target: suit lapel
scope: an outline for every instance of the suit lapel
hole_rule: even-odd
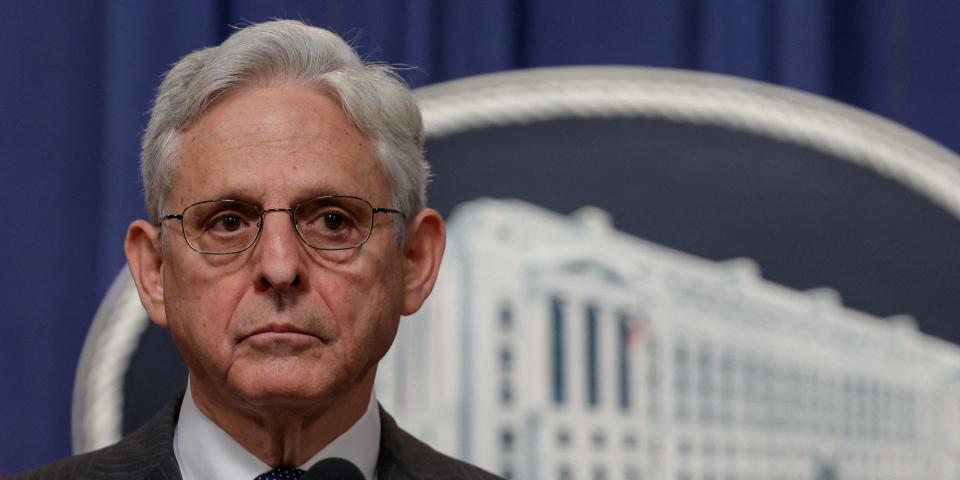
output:
[[[172,453],[171,455],[159,463],[156,469],[149,473],[146,480],[183,480],[175,457]]]
[[[380,405],[379,409],[381,428],[380,446],[377,465],[377,480],[408,480],[411,478],[404,470],[398,462],[398,459],[403,459],[404,457],[401,434],[406,433],[399,429],[399,428],[391,416]]]
[[[379,408],[381,427],[380,445],[377,464],[377,480],[406,480],[410,478],[399,469],[395,460],[396,450],[393,439],[395,433],[393,430],[397,427],[392,418],[384,411],[382,407]]]
[[[173,438],[182,397],[182,393],[145,425],[122,440],[116,446],[116,454],[112,456],[112,470],[120,474],[119,478],[134,478],[133,473],[137,472],[136,477],[151,480],[183,480],[173,450]]]
[[[395,464],[383,465],[385,464],[378,464],[377,475],[377,480],[408,480],[411,478],[404,472],[397,468]]]
[[[395,421],[380,407],[381,425],[381,438],[377,469],[377,480],[502,480],[497,477],[480,469],[442,454],[412,436],[398,427]]]

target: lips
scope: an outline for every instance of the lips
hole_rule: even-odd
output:
[[[321,338],[319,335],[316,335],[293,325],[287,324],[269,324],[254,330],[245,335],[241,339],[241,341],[258,335],[271,334],[295,334],[304,335]]]

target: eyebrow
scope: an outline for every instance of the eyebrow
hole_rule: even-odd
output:
[[[237,201],[266,208],[262,201],[255,198],[255,196],[244,190],[229,190],[224,194],[196,201],[217,200],[228,200]],[[342,196],[352,196],[360,198],[366,198],[361,195],[336,190],[320,189],[315,190],[310,190],[307,194],[295,196],[287,207],[292,207],[310,199],[327,196],[333,196],[337,195]]]
[[[209,197],[192,199],[189,203],[192,203],[204,201],[222,201],[226,200],[242,202],[254,205],[259,205],[259,202],[255,199],[255,195],[247,193],[242,190],[227,190],[227,191],[220,193],[207,196]]]

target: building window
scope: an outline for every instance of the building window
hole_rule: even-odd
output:
[[[508,427],[505,427],[500,429],[500,446],[501,452],[505,453],[509,453],[513,452],[514,448],[514,433],[512,429]]]
[[[513,315],[511,306],[508,302],[504,301],[501,305],[499,313],[499,323],[501,330],[505,332],[509,332],[512,328],[513,324]]]
[[[617,348],[618,380],[619,406],[624,410],[629,410],[631,405],[631,372],[628,352],[630,347],[631,342],[635,341],[630,319],[626,313],[620,313],[618,316],[618,331],[619,335]]]
[[[574,476],[572,470],[567,466],[561,466],[558,471],[558,480],[573,480]]]
[[[697,355],[697,377],[699,390],[700,414],[700,419],[702,423],[707,424],[712,423],[714,417],[713,404],[714,400],[713,355],[709,344],[701,343]]]
[[[674,390],[675,394],[674,417],[677,422],[687,422],[690,418],[690,397],[689,392],[691,385],[691,377],[692,375],[688,348],[686,342],[679,338],[674,347]]]
[[[757,370],[755,364],[755,356],[751,354],[745,354],[741,364],[743,383],[743,388],[741,392],[742,402],[745,408],[745,423],[750,426],[756,426],[757,420],[757,404],[760,397],[759,388],[759,382],[757,376]]]
[[[678,454],[682,457],[688,457],[692,456],[693,452],[693,445],[691,440],[684,438],[682,438],[677,440],[677,450]]]
[[[500,401],[502,406],[510,406],[512,402],[513,396],[511,381],[511,373],[513,369],[513,356],[512,351],[509,345],[504,344],[499,347],[499,354],[498,358],[501,375],[500,376]]]
[[[647,415],[650,420],[657,420],[660,414],[659,401],[660,386],[661,384],[658,349],[659,349],[657,337],[652,333],[647,335],[646,340],[646,367]]]
[[[718,449],[714,442],[711,439],[707,438],[702,440],[700,447],[701,452],[703,457],[711,457],[718,453]]]
[[[606,447],[607,441],[607,437],[605,433],[601,430],[597,430],[592,433],[591,438],[591,442],[594,449],[602,449]]]
[[[505,379],[501,381],[500,396],[501,404],[505,406],[511,406],[513,399],[513,393],[511,383]]]
[[[551,301],[551,313],[552,327],[551,336],[552,342],[551,346],[552,360],[552,386],[553,400],[555,404],[559,405],[565,403],[565,378],[566,374],[565,367],[565,331],[564,304],[560,298],[554,297]]]
[[[734,386],[736,371],[736,366],[734,362],[734,353],[730,350],[725,349],[722,354],[720,362],[721,379],[719,386],[719,393],[721,400],[721,406],[720,419],[724,425],[729,425],[733,423],[734,417]]]
[[[691,376],[689,357],[689,351],[686,344],[682,339],[678,339],[674,349],[674,363],[675,373],[674,384],[675,390],[678,395],[685,396],[689,390],[691,381]]]
[[[593,474],[592,476],[593,480],[607,480],[607,474],[604,468],[600,466],[596,466],[593,470]]]
[[[598,310],[595,305],[587,305],[585,313],[586,315],[586,345],[587,401],[590,406],[595,408],[599,403],[599,353]]]
[[[499,354],[501,372],[506,373],[511,372],[512,368],[512,352],[508,346],[504,345],[500,349],[500,356]]]

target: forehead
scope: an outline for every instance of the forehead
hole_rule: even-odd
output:
[[[291,204],[310,196],[335,193],[359,196],[380,204],[388,200],[387,186],[374,156],[370,140],[352,125],[338,101],[326,95],[300,86],[291,85],[275,87],[247,87],[220,99],[193,125],[181,134],[175,160],[169,203],[181,208],[192,202],[215,198],[236,198],[258,202],[266,205]]]

